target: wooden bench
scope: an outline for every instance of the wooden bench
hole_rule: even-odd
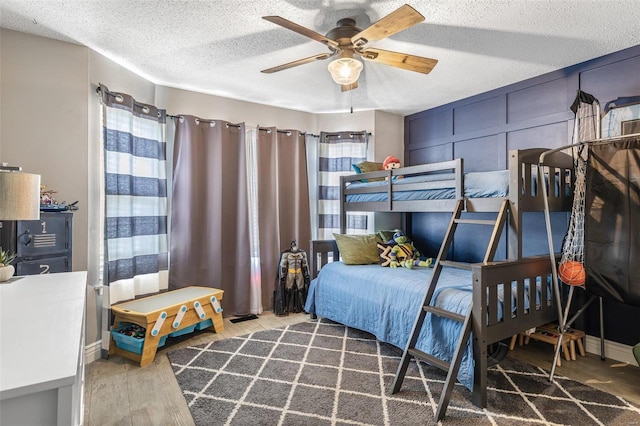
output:
[[[118,355],[137,362],[142,366],[147,365],[153,361],[161,338],[210,319],[212,320],[211,328],[218,333],[224,331],[224,325],[220,303],[223,296],[223,290],[207,287],[191,286],[111,306],[114,317],[114,323],[115,327],[123,323],[131,323],[146,328],[141,355],[118,347],[111,332],[109,355]]]
[[[529,340],[533,339],[554,345],[554,350],[558,343],[559,336],[557,324],[550,323],[536,328],[534,332],[530,334],[522,333],[513,336],[510,345],[510,350],[514,350],[516,339],[518,339],[519,345],[528,344]],[[565,333],[561,342],[563,353],[565,360],[576,360],[576,344],[581,357],[586,355],[582,339],[585,337],[584,331],[569,328]],[[561,366],[561,360],[559,356],[557,363],[558,366]]]

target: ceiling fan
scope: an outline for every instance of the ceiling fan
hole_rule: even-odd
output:
[[[336,28],[331,29],[326,36],[278,16],[262,16],[265,20],[269,21],[326,45],[330,51],[263,70],[262,73],[272,73],[320,60],[337,57],[328,67],[334,81],[340,84],[343,92],[357,88],[357,81],[363,66],[362,62],[353,57],[358,56],[366,60],[426,74],[434,68],[438,60],[397,52],[368,47],[368,43],[383,39],[404,30],[421,22],[426,18],[409,5],[404,5],[363,30],[357,27],[354,19],[346,18],[339,20]]]

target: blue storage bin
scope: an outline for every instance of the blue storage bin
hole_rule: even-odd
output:
[[[124,350],[141,355],[144,344],[144,337],[134,337],[123,333],[125,329],[133,327],[138,330],[137,336],[141,334],[143,336],[146,330],[142,327],[132,324],[124,324],[110,331],[117,347]],[[167,336],[164,336],[159,339],[158,347],[162,347],[166,342]]]
[[[197,324],[195,329],[198,330],[202,330],[206,328],[210,327],[214,324],[213,323],[211,318],[200,322]]]
[[[142,350],[144,343],[144,337],[134,337],[123,333],[124,331],[133,327],[140,332],[142,336],[144,336],[145,328],[132,324],[124,324],[112,330],[111,333],[117,347],[137,354],[142,354]]]
[[[190,326],[189,326],[169,334],[170,337],[176,337],[184,335],[190,333],[194,331],[197,324],[195,324]]]
[[[158,345],[158,347],[163,347],[165,345],[167,337],[169,336],[165,335],[160,338]]]

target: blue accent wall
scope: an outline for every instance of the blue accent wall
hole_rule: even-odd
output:
[[[640,45],[563,69],[405,117],[405,164],[411,165],[448,160],[461,157],[464,161],[465,172],[507,169],[509,150],[536,147],[553,148],[571,144],[574,115],[569,109],[579,89],[596,96],[603,109],[607,102],[623,97],[640,95]],[[640,309],[605,300],[605,338],[632,346],[640,341],[640,327],[629,326],[640,322]],[[409,231],[416,245],[424,255],[435,256],[441,245],[451,214],[437,213],[414,213],[411,218]],[[481,261],[490,235],[490,230],[479,231],[474,227],[468,231],[459,228],[454,241],[451,258],[462,261]],[[524,221],[523,254],[526,256],[548,252],[544,219],[541,213],[526,213]],[[569,218],[569,213],[554,213],[552,219],[555,246],[559,251]],[[599,335],[598,310],[593,305],[579,325],[591,335]],[[507,242],[504,234],[495,259],[507,258]],[[473,214],[477,218],[493,218],[492,214]]]

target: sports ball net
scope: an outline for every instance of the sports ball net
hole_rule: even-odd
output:
[[[572,148],[573,153],[575,178],[574,189],[574,196],[571,216],[567,232],[564,238],[560,264],[570,261],[584,263],[584,233],[585,211],[586,177],[588,154],[588,149],[586,145],[577,145]],[[596,101],[592,103],[580,103],[576,112],[573,136],[573,145],[598,138],[599,129],[599,103]]]

